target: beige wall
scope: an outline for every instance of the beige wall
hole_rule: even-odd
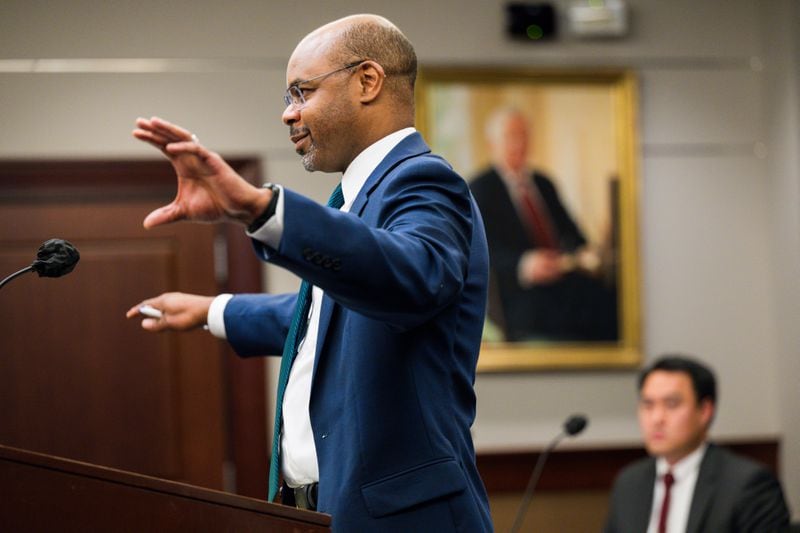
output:
[[[265,159],[266,176],[322,200],[337,177],[304,174],[279,122],[286,58],[301,35],[336,16],[363,11],[381,12],[397,23],[415,43],[422,65],[624,66],[636,70],[640,80],[641,252],[645,349],[648,358],[668,350],[696,353],[717,368],[721,384],[721,406],[714,433],[728,438],[776,435],[784,440],[783,476],[796,517],[800,511],[800,357],[798,177],[798,7],[794,1],[754,2],[747,0],[632,0],[632,34],[624,40],[583,42],[567,37],[552,43],[517,43],[503,38],[503,0],[312,1],[303,3],[280,1],[72,2],[4,0],[0,10],[0,157],[153,157],[129,136],[135,116],[158,114],[193,128],[207,145],[226,154],[257,154]],[[478,450],[538,447],[548,442],[567,414],[577,410],[592,417],[588,430],[573,446],[598,446],[638,440],[634,411],[634,371],[480,375],[476,384],[479,404],[474,433]],[[289,290],[298,283],[290,275],[269,269],[268,282],[273,290]],[[161,58],[165,61],[78,64],[80,58]],[[60,65],[36,60],[58,58],[73,59]]]

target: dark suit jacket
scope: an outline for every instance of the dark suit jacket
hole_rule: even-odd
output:
[[[257,246],[262,257],[291,271],[324,290],[309,410],[319,464],[318,510],[332,514],[334,530],[352,532],[381,531],[488,531],[492,529],[486,493],[476,468],[471,432],[476,406],[473,384],[485,310],[488,273],[488,252],[481,218],[464,180],[442,159],[432,155],[418,133],[403,140],[370,175],[348,214],[324,207],[285,189],[285,227],[278,251]],[[229,342],[242,356],[281,353],[297,295],[245,295],[232,298],[224,312]]]
[[[708,448],[701,464],[692,500],[686,533],[764,533],[788,531],[789,515],[780,485],[775,477],[762,466],[711,444]],[[605,533],[646,533],[650,516],[656,472],[654,457],[635,462],[624,469],[618,476],[613,488],[608,518],[605,529]]]
[[[508,341],[517,341],[531,338],[547,340],[613,340],[617,338],[617,326],[615,289],[604,287],[596,280],[577,272],[569,273],[554,284],[522,288],[518,281],[517,270],[520,259],[525,252],[539,247],[531,241],[504,182],[495,168],[490,168],[471,181],[470,186],[484,218],[492,265],[493,287],[497,292],[496,299],[501,305],[489,309],[490,318],[504,329]],[[536,171],[531,178],[545,205],[562,253],[571,253],[586,244],[586,239],[564,206],[552,181]]]

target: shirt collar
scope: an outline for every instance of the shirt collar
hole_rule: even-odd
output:
[[[656,462],[656,470],[658,478],[662,478],[670,469],[676,480],[685,479],[687,475],[693,471],[699,470],[701,463],[708,446],[707,442],[702,445],[685,457],[674,464],[670,466],[663,457],[659,457]]]
[[[373,171],[388,154],[394,148],[405,138],[417,130],[413,127],[407,127],[392,133],[375,142],[360,153],[349,165],[342,176],[342,190],[344,197],[344,209],[348,209]]]
[[[508,188],[515,188],[521,185],[528,185],[529,181],[528,177],[532,175],[532,169],[526,165],[521,169],[519,173],[513,172],[506,164],[495,163],[494,167]],[[515,176],[522,176],[522,182],[520,178]]]

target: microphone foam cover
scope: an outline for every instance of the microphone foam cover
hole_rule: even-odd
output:
[[[588,423],[588,419],[582,415],[571,415],[564,424],[564,430],[567,435],[573,436],[579,433],[584,430]]]
[[[61,239],[49,239],[41,245],[37,253],[37,258],[30,267],[41,277],[59,277],[72,271],[80,258],[80,255],[76,248],[69,242]]]

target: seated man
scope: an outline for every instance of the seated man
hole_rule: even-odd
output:
[[[716,404],[716,383],[712,372],[697,361],[683,357],[669,356],[658,360],[641,374],[639,380],[639,421],[646,448],[651,457],[635,462],[620,473],[614,484],[605,531],[609,533],[747,532],[762,533],[788,530],[789,515],[779,482],[766,468],[752,461],[738,456],[707,441],[709,427],[714,417]]]
[[[491,165],[472,180],[470,186],[483,217],[488,242],[492,277],[488,317],[492,324],[501,330],[505,341],[613,341],[618,339],[616,284],[603,281],[608,273],[601,262],[599,250],[588,242],[578,224],[562,201],[555,183],[548,177],[528,164],[531,127],[523,113],[517,109],[504,107],[494,111],[487,124],[486,135],[492,158]]]

